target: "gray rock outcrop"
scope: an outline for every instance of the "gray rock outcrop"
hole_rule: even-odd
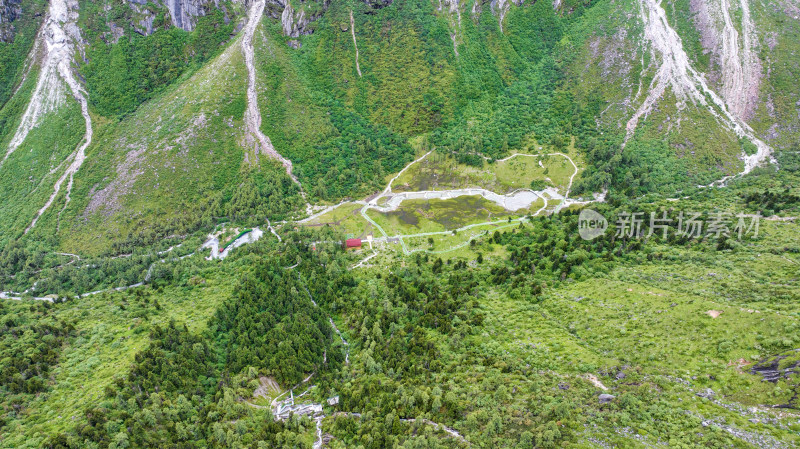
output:
[[[20,2],[20,0],[0,0],[0,41],[5,42],[9,42],[13,41],[15,30],[13,23],[20,15],[22,12]]]
[[[198,17],[205,16],[212,7],[216,8],[218,5],[216,1],[204,0],[164,0],[166,6],[169,10],[173,25],[187,31],[193,30]]]
[[[281,21],[284,36],[296,38],[302,35],[313,34],[313,28],[311,24],[322,16],[329,6],[329,1],[327,0],[321,2],[303,1],[296,1],[293,3],[287,0],[267,0],[265,8],[265,15]],[[293,47],[299,47],[296,43]]]
[[[393,0],[364,0],[365,3],[373,9],[380,9],[385,7],[391,5]]]
[[[615,399],[615,395],[605,394],[601,394],[598,398],[600,404],[605,404],[610,402],[614,400]]]
[[[180,28],[186,31],[192,31],[195,27],[199,18],[205,16],[214,9],[219,7],[218,0],[153,0],[155,4],[168,10],[173,26]],[[127,0],[128,5],[138,16],[132,25],[138,33],[146,36],[152,34],[154,30],[153,25],[156,13],[147,7],[148,0]]]

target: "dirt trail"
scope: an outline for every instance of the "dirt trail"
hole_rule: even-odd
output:
[[[249,133],[256,141],[262,153],[280,162],[293,182],[300,187],[301,195],[305,201],[306,195],[301,184],[293,172],[293,163],[276,151],[269,138],[261,130],[262,118],[257,99],[257,86],[256,71],[254,63],[254,56],[253,37],[263,15],[265,7],[265,0],[255,0],[248,10],[248,15],[242,38],[242,50],[248,74],[247,99],[247,105],[244,118]],[[311,214],[311,205],[306,201],[307,214]],[[258,157],[258,151],[255,156]]]
[[[426,153],[417,159],[411,162],[389,181],[386,188],[381,192],[381,194],[373,198],[370,202],[370,204],[377,205],[377,201],[383,196],[387,194],[392,192],[391,186],[402,174],[412,166],[417,163],[424,159],[434,151],[432,150]]]
[[[365,266],[366,263],[370,260],[378,255],[377,251],[372,253],[363,259],[355,265],[350,268],[351,270]]]
[[[344,200],[334,205],[322,207],[323,208],[316,207],[318,211],[309,216],[304,219],[297,221],[297,223],[307,223],[311,221],[315,220],[324,215],[346,204],[358,204],[363,206],[367,204],[367,202],[358,200],[354,201],[350,200]]]
[[[660,0],[640,0],[639,6],[640,18],[644,25],[644,36],[650,44],[650,52],[654,61],[659,61],[657,70],[649,86],[646,98],[627,123],[625,140],[622,148],[632,138],[640,120],[647,117],[669,87],[678,100],[677,106],[679,110],[685,109],[688,102],[704,107],[721,123],[729,128],[738,136],[748,138],[758,149],[757,153],[751,156],[743,155],[744,170],[736,176],[747,174],[770,157],[772,151],[770,147],[756,137],[753,131],[742,117],[736,115],[736,111],[739,106],[731,107],[715,92],[709,87],[704,77],[693,68],[683,47],[681,38],[670,25]],[[729,89],[734,97],[742,96],[741,91],[747,88],[743,67],[749,64],[740,62],[738,39],[735,35],[736,29],[726,26],[723,49]],[[749,48],[751,44],[752,24],[746,26],[745,48]],[[749,10],[746,0],[742,0],[743,9],[747,11],[746,16],[749,23]],[[731,177],[727,177],[713,184],[722,186]],[[750,58],[750,50],[746,49],[745,59]],[[642,67],[643,75],[647,74],[648,67]],[[728,0],[722,0],[726,6]]]
[[[453,429],[441,424],[432,421],[427,419],[418,419],[411,418],[407,419],[400,419],[400,421],[413,423],[420,422],[432,426],[436,430],[442,430],[446,433],[451,437],[456,439],[464,443],[469,444],[467,440],[459,433]]]
[[[75,44],[80,38],[78,29],[76,25],[77,13],[72,11],[73,7],[77,8],[77,4],[68,4],[66,0],[51,0],[44,36],[46,40],[47,54],[43,71],[40,81],[52,89],[51,83],[57,82],[56,71],[60,77],[69,87],[75,99],[80,105],[85,125],[85,134],[82,142],[77,149],[70,157],[72,161],[60,178],[55,183],[53,192],[46,203],[38,212],[25,231],[26,235],[34,227],[41,216],[52,204],[58,195],[63,184],[68,179],[64,209],[69,202],[75,173],[79,170],[85,159],[85,150],[91,143],[93,135],[92,122],[88,110],[88,102],[83,89],[73,74],[71,66]],[[48,93],[46,89],[38,84],[27,110],[31,110],[31,105],[43,105],[48,102],[54,104],[59,102],[58,98],[64,94],[59,90],[52,90]],[[42,109],[34,107],[29,124],[33,124],[30,128],[22,126],[26,123],[24,117],[6,157],[23,142],[28,133],[39,119]],[[53,98],[43,98],[43,94],[55,97]]]
[[[353,13],[351,8],[350,13],[350,25],[352,37],[355,49],[355,64],[359,77],[363,77],[360,69],[359,60],[359,52],[356,39],[355,32],[355,27]]]

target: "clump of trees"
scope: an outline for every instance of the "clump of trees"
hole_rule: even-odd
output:
[[[245,446],[263,444],[269,447],[294,447],[305,424],[297,420],[284,424],[265,417],[251,416],[251,410],[241,399],[251,397],[254,388],[252,382],[258,375],[271,375],[284,387],[292,387],[313,372],[317,380],[338,369],[344,359],[344,352],[334,345],[334,335],[326,315],[312,302],[310,294],[318,294],[319,304],[327,304],[338,291],[327,288],[335,284],[334,277],[320,264],[321,259],[329,263],[328,254],[312,254],[306,246],[292,253],[304,260],[293,270],[286,270],[273,246],[260,241],[241,251],[237,257],[248,260],[239,285],[232,296],[222,303],[203,334],[191,333],[186,326],[170,322],[167,327],[153,326],[148,347],[136,354],[134,363],[124,375],[117,378],[105,389],[105,400],[86,409],[84,421],[72,432],[53,436],[46,447],[55,448],[74,448],[96,445],[103,448],[176,446],[188,448]],[[306,291],[306,278],[314,278],[317,286]]]
[[[333,332],[325,314],[311,300],[305,286],[298,277],[298,272],[287,271],[274,260],[264,260],[257,265],[251,274],[243,276],[235,294],[235,299],[227,302],[217,311],[212,327],[225,352],[227,368],[235,374],[248,366],[263,367],[283,385],[292,385],[298,383],[309,374],[325,367],[331,368],[339,365],[343,359],[341,352],[332,350]]]
[[[0,369],[0,386],[10,394],[26,394],[30,395],[46,391],[50,369],[58,363],[61,346],[70,338],[75,336],[75,329],[73,325],[53,316],[52,307],[48,302],[28,305],[10,304],[5,300],[0,303],[0,360],[4,361]]]
[[[781,191],[765,190],[742,194],[742,197],[749,208],[761,211],[764,215],[769,216],[788,210],[795,210],[800,204],[800,195],[791,194],[791,187],[787,187]]]

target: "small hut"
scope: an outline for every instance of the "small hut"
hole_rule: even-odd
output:
[[[357,248],[361,248],[362,244],[362,243],[361,239],[354,238],[352,239],[347,239],[345,242],[345,247],[346,249]]]

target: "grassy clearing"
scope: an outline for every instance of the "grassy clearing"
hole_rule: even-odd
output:
[[[313,220],[306,222],[309,225],[332,224],[336,224],[352,215],[356,214],[363,207],[361,204],[353,203],[345,203],[325,214],[321,215]]]
[[[564,193],[575,170],[573,166],[566,158],[557,155],[547,156],[548,150],[544,147],[540,153],[533,151],[522,153],[507,160],[492,162],[484,162],[480,168],[457,162],[454,156],[435,152],[412,166],[393,183],[392,189],[399,192],[406,191],[439,190],[474,188],[482,188],[502,194],[506,194],[521,189],[541,190],[547,187],[553,187]]]
[[[363,206],[359,204],[351,203],[346,203],[331,211],[303,224],[303,226],[315,228],[328,226],[346,236],[350,236],[364,238],[371,232],[377,232],[372,230],[372,225],[361,216],[360,211]]]
[[[519,358],[520,362],[539,370],[557,369],[565,374],[570,372],[579,374],[594,371],[598,367],[615,360],[609,360],[602,352],[598,351],[581,338],[573,334],[571,329],[555,319],[549,311],[527,301],[494,294],[481,301],[487,316],[486,321],[489,332],[482,333],[475,343],[487,346],[487,339],[498,350]]]
[[[463,230],[455,233],[451,232],[429,236],[404,237],[405,248],[410,252],[420,252],[433,254],[452,259],[461,257],[471,260],[478,256],[471,244],[472,241],[497,232],[505,232],[519,226],[518,222],[509,222],[505,220],[500,220],[495,223],[485,224],[473,227],[467,230]],[[500,259],[504,255],[504,251],[495,251],[494,255]]]
[[[520,155],[504,161],[492,164],[498,182],[514,190],[522,188],[533,188],[539,190],[546,186],[556,188],[562,193],[566,192],[570,179],[575,172],[575,167],[565,158],[559,155],[536,157],[525,156],[523,152]]]
[[[719,404],[699,398],[694,393],[710,388],[722,395],[716,398],[724,403],[737,402],[746,406],[781,405],[792,401],[794,381],[782,380],[775,384],[764,382],[761,377],[750,373],[749,369],[768,352],[763,345],[765,337],[796,328],[796,319],[722,304],[699,295],[622,280],[627,278],[628,267],[614,271],[610,279],[599,279],[567,285],[552,292],[542,304],[543,312],[586,348],[601,356],[592,370],[609,373],[599,379],[616,394],[628,387],[633,379],[618,379],[614,376],[623,367],[637,371],[636,376],[663,376],[667,379],[683,379],[692,384],[690,388],[680,386],[683,407],[699,415],[727,419],[729,424],[746,431],[765,432],[761,426]],[[789,432],[775,432],[775,437],[797,439]],[[711,310],[722,312],[717,319],[708,314]],[[665,271],[665,267],[655,264],[651,269]],[[590,358],[583,354],[581,362]]]

